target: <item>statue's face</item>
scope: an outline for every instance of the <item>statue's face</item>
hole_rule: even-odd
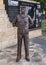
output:
[[[21,7],[21,13],[24,14],[26,10],[26,8],[25,7]]]

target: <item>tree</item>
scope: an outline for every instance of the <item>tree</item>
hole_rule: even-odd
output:
[[[41,8],[42,12],[45,11],[45,17],[46,15],[46,0],[33,0],[41,3]]]

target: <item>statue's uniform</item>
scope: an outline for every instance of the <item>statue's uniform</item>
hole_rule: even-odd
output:
[[[29,39],[29,20],[31,19],[29,15],[20,15],[22,14],[18,15],[17,16],[14,20],[13,23],[14,21],[14,26],[15,24],[18,28],[18,32],[17,30],[18,36],[18,42],[17,53],[17,57],[20,57],[21,59],[21,52],[22,42],[22,38],[24,40],[25,52],[25,57],[29,56],[29,51],[28,47]]]

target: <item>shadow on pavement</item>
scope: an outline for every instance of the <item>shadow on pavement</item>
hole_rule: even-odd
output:
[[[38,37],[30,39],[31,42],[35,44],[36,42],[36,44],[40,44],[40,45],[42,48],[44,53],[46,54],[46,39],[41,36]]]

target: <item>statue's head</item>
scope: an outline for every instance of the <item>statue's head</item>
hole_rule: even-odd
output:
[[[20,6],[20,10],[22,14],[24,14],[26,10],[26,6]]]

